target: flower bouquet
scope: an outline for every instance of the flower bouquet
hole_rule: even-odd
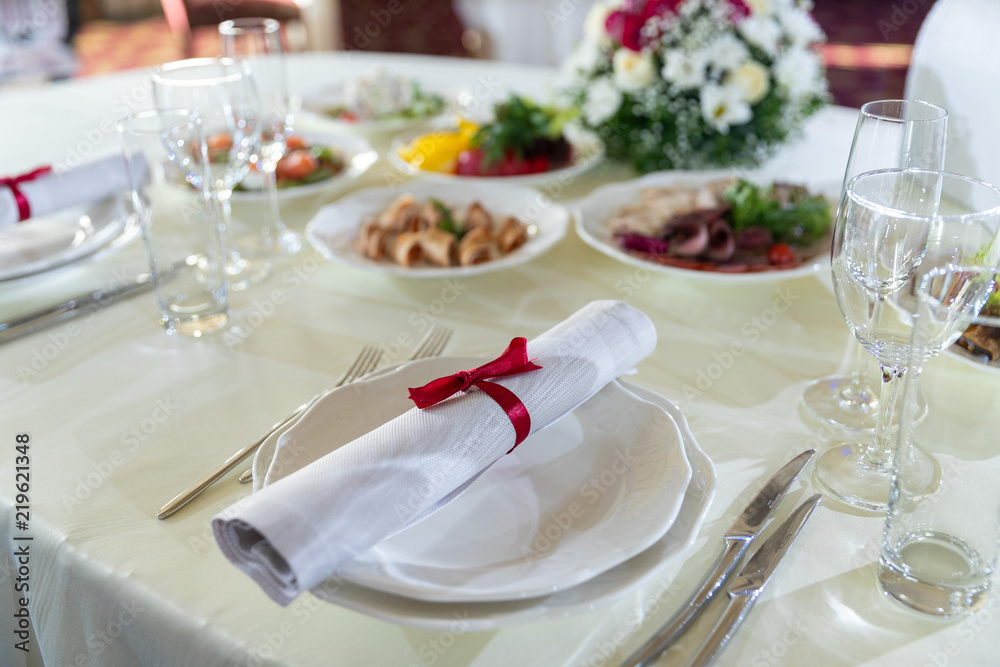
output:
[[[804,120],[827,102],[828,94],[822,62],[812,47],[825,36],[809,13],[809,0],[613,0],[595,4],[586,19],[584,38],[564,64],[572,83],[567,92],[586,126],[596,131],[605,143],[608,157],[631,163],[641,172],[665,169],[696,169],[758,164],[802,126]]]

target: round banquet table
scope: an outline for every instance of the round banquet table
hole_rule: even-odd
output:
[[[0,665],[280,665],[397,666],[616,665],[652,635],[695,588],[723,547],[723,533],[770,474],[799,452],[828,442],[833,433],[808,428],[799,413],[799,398],[806,383],[840,369],[848,334],[825,275],[730,285],[636,269],[593,251],[571,230],[552,251],[521,266],[452,282],[391,277],[326,262],[311,248],[280,262],[268,281],[232,296],[236,320],[253,323],[246,339],[166,337],[150,295],[122,301],[92,314],[0,347],[0,538]],[[366,341],[381,341],[400,357],[432,319],[455,328],[448,354],[495,354],[514,336],[534,337],[590,301],[621,298],[648,314],[658,330],[658,346],[630,379],[676,402],[717,470],[716,494],[694,544],[649,579],[612,602],[563,617],[471,631],[461,624],[432,630],[382,620],[305,595],[284,609],[270,600],[255,583],[225,560],[210,534],[210,517],[250,492],[230,474],[171,519],[157,521],[157,509],[306,399],[331,385]],[[880,597],[874,577],[882,519],[825,504],[816,511],[719,662],[723,665],[995,665],[1000,646],[997,597],[979,614],[950,624],[924,618]],[[0,175],[116,148],[109,123],[127,109],[150,105],[147,72],[138,70],[33,88],[0,91]],[[462,89],[485,103],[512,90],[543,97],[557,86],[556,70],[487,62],[402,56],[323,53],[294,56],[289,65],[292,87],[302,95],[382,65],[434,88]],[[0,320],[142,272],[146,260],[138,240],[120,251],[39,275],[0,284]],[[765,172],[835,191],[842,176],[856,115],[851,109],[828,108],[813,116],[803,137],[768,162]],[[14,471],[16,433],[31,434],[30,653],[15,649]],[[624,167],[602,164],[558,192],[560,203],[584,196],[597,185],[635,177]],[[696,649],[722,610],[717,599],[661,664],[682,664]],[[286,222],[300,231],[321,206],[343,195],[343,188],[282,205]],[[779,519],[815,490],[808,468],[776,513]],[[384,159],[351,188],[398,180]],[[236,218],[254,216],[254,207],[236,205]],[[458,294],[445,305],[443,289]]]

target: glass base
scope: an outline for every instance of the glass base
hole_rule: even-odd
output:
[[[984,565],[975,550],[963,541],[937,532],[930,532],[917,535],[910,535],[890,554],[884,548],[878,564],[878,584],[884,595],[920,612],[941,617],[957,616],[978,610],[987,602],[990,576],[983,573]]]
[[[270,262],[262,258],[251,258],[240,256],[227,262],[225,270],[229,283],[230,290],[242,290],[267,278],[271,273],[272,267]]]
[[[169,335],[179,335],[197,337],[216,330],[226,325],[229,318],[228,310],[216,313],[183,318],[171,317],[164,317],[162,323]]]
[[[850,376],[828,376],[815,381],[806,387],[803,393],[802,405],[812,416],[822,422],[851,433],[873,432],[878,412],[879,403],[876,390],[868,386],[857,396],[853,395]],[[918,395],[919,411],[915,418],[917,424],[925,417],[928,411],[926,399],[922,391]]]
[[[812,383],[804,390],[802,400],[805,407],[821,420],[844,429],[854,431],[872,431],[875,425],[879,404],[877,394],[871,387],[867,387],[856,397],[851,397],[851,376],[827,376]]]
[[[870,465],[865,455],[868,443],[836,443],[816,459],[814,466],[814,478],[824,492],[836,500],[859,509],[880,513],[887,509],[890,489],[891,465],[876,467]],[[940,467],[937,461],[925,451],[911,446],[911,456],[920,457],[920,464],[926,468],[919,478],[928,480],[924,495],[932,492],[940,485]]]
[[[241,253],[249,257],[257,257],[264,258],[278,254],[293,255],[301,251],[303,247],[302,237],[297,233],[284,227],[280,232],[275,233],[264,230],[257,234],[240,237],[238,241]]]

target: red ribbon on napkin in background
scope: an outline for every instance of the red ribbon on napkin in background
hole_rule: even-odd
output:
[[[33,180],[52,171],[51,167],[45,166],[15,177],[0,177],[0,186],[6,186],[11,190],[18,208],[19,216],[19,221],[23,221],[31,217],[30,203],[18,186],[21,183]]]
[[[543,368],[527,359],[526,338],[518,337],[513,339],[506,350],[496,359],[475,369],[459,371],[452,375],[436,379],[419,388],[409,388],[409,396],[419,409],[423,409],[434,405],[461,391],[467,391],[473,386],[477,386],[500,405],[510,419],[515,429],[516,439],[514,445],[507,453],[512,452],[530,433],[531,423],[530,416],[525,406],[515,394],[503,386],[486,381],[491,378],[515,375]]]

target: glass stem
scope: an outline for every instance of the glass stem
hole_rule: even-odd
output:
[[[851,357],[849,364],[851,370],[850,383],[840,391],[840,404],[843,409],[852,412],[868,413],[877,406],[876,399],[869,384],[868,379],[873,375],[871,367],[873,358],[852,336],[851,351]]]
[[[892,426],[896,410],[896,405],[903,377],[907,369],[881,364],[882,381],[878,412],[873,440],[866,449],[862,464],[866,468],[882,472],[887,472],[891,469],[892,459]]]
[[[260,233],[261,240],[266,244],[272,244],[276,242],[276,236],[285,231],[285,226],[281,218],[276,181],[276,163],[272,160],[261,160],[261,166],[265,179],[270,211],[269,221]]]

